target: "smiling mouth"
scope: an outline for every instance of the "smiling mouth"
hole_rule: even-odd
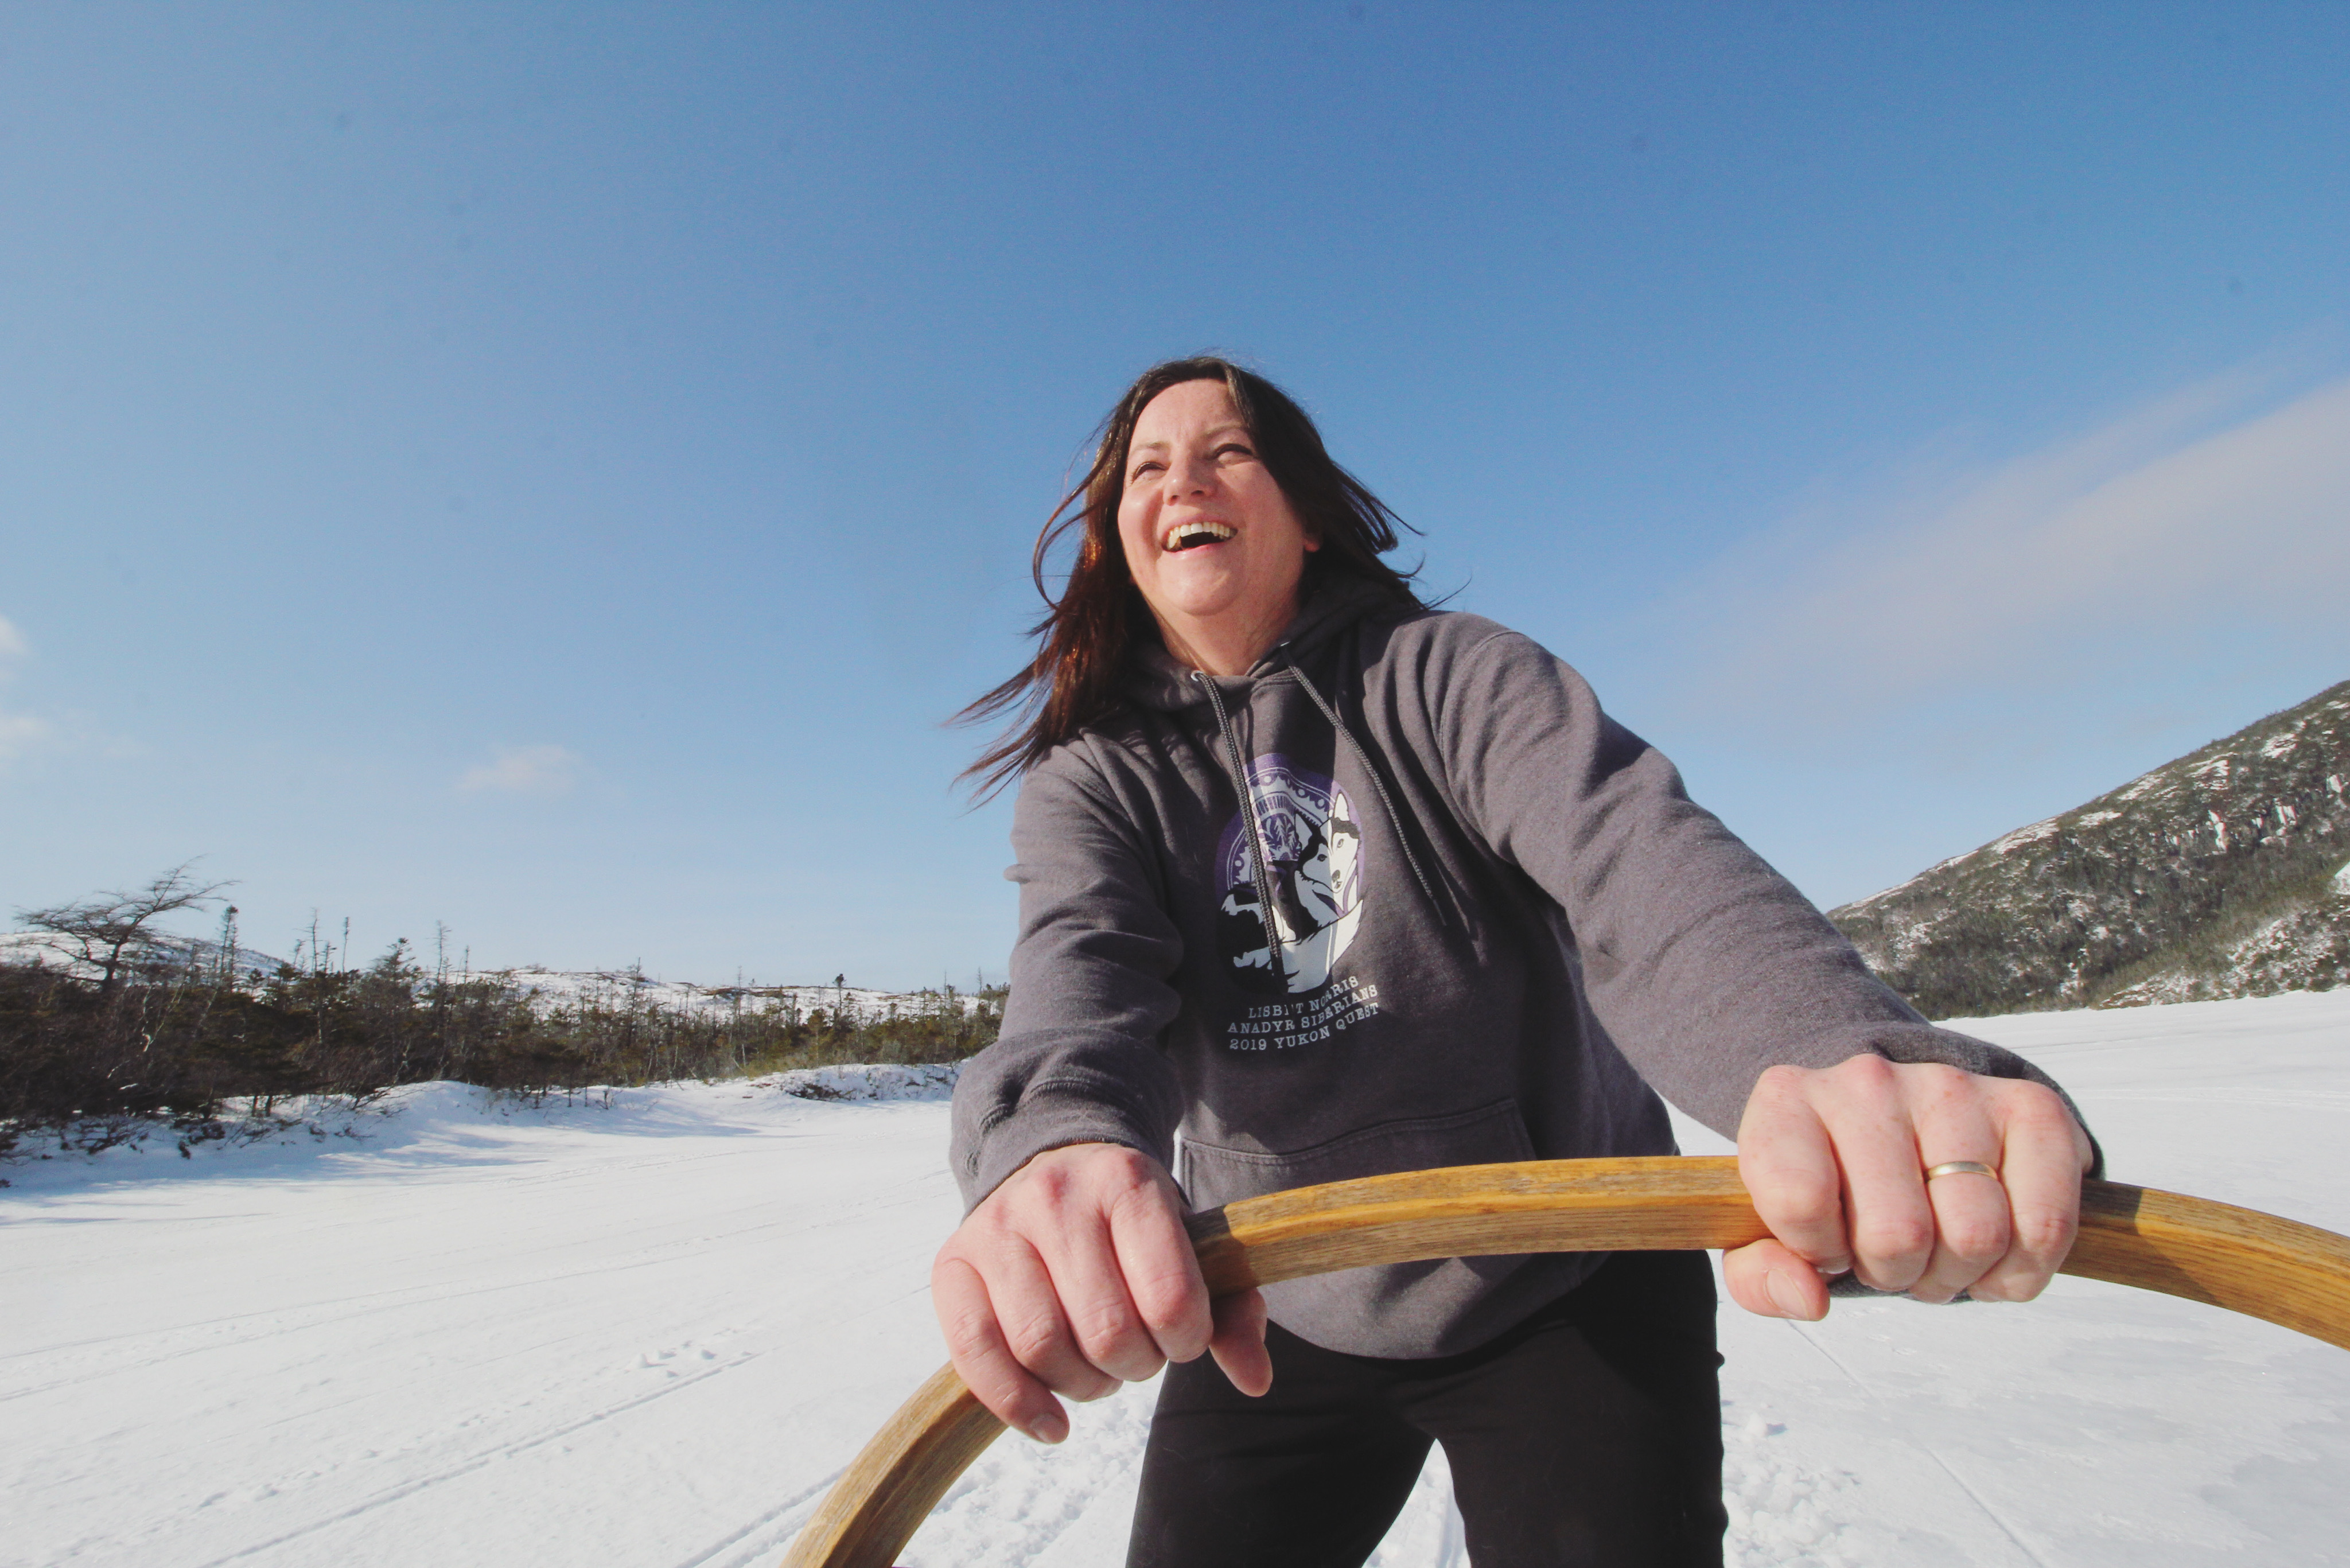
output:
[[[1180,523],[1170,528],[1162,537],[1162,548],[1168,552],[1174,553],[1232,539],[1237,531],[1229,524],[1205,520]]]

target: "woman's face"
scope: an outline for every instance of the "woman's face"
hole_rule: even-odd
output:
[[[1135,425],[1118,514],[1118,531],[1130,573],[1177,655],[1220,674],[1239,674],[1271,645],[1295,615],[1305,554],[1317,548],[1263,462],[1221,380],[1194,380],[1176,384],[1146,404]]]

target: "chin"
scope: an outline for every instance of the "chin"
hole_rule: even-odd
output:
[[[1194,599],[1182,596],[1173,596],[1167,602],[1167,609],[1176,615],[1191,621],[1201,623],[1213,622],[1236,612],[1242,603],[1237,596],[1223,596]]]
[[[1211,616],[1228,611],[1246,597],[1239,573],[1216,567],[1213,563],[1203,563],[1175,572],[1161,572],[1160,593],[1169,607],[1191,616]]]

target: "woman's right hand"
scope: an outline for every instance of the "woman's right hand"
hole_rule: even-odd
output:
[[[1255,1289],[1211,1303],[1186,1231],[1179,1190],[1159,1163],[1122,1145],[1093,1143],[1053,1148],[1032,1158],[978,1205],[937,1255],[932,1272],[933,1303],[958,1372],[983,1405],[1010,1426],[1042,1442],[1057,1443],[1068,1434],[1067,1417],[1054,1394],[1087,1401],[1156,1375],[1166,1361],[1188,1361],[1208,1350],[1240,1391],[1261,1396],[1271,1385],[1263,1298]]]

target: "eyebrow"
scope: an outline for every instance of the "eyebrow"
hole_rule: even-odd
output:
[[[1243,421],[1233,421],[1210,429],[1203,434],[1212,437],[1236,431],[1244,435],[1251,434],[1248,428]],[[1171,444],[1163,439],[1150,441],[1135,443],[1129,448],[1130,452],[1163,449]]]

